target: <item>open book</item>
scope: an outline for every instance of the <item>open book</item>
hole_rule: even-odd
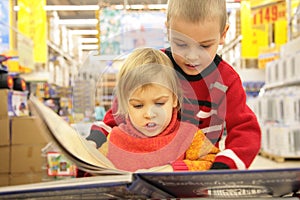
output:
[[[238,199],[245,198],[256,198],[277,197],[284,196],[291,197],[300,190],[300,168],[257,170],[214,170],[194,172],[163,172],[163,169],[157,167],[157,171],[140,171],[133,173],[116,169],[111,162],[81,136],[65,121],[53,111],[37,99],[31,96],[30,101],[32,111],[38,116],[48,129],[49,136],[61,150],[63,154],[71,160],[81,169],[95,175],[92,177],[78,178],[74,179],[23,185],[16,186],[0,187],[0,199],[4,198],[13,198],[17,199],[23,197],[34,198],[38,199],[38,197],[58,198],[67,197],[77,199],[144,199],[153,198],[157,199],[176,198],[194,198],[205,197]]]

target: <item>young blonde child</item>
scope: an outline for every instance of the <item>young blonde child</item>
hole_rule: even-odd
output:
[[[219,143],[224,133],[224,128],[227,132],[225,144],[225,149],[218,154],[211,168],[212,169],[244,169],[248,168],[259,151],[260,147],[260,143],[261,131],[255,115],[246,104],[246,95],[239,76],[234,69],[219,56],[216,54],[218,47],[224,43],[227,31],[229,27],[227,23],[227,13],[225,0],[191,0],[187,1],[177,0],[169,0],[168,4],[166,25],[168,29],[168,36],[171,47],[163,50],[172,61],[175,70],[185,77],[180,79],[186,99],[183,103],[181,121],[188,121],[194,124],[203,130],[212,143],[219,148]],[[107,134],[105,130],[97,128],[92,129],[90,139],[96,141],[99,147],[104,140],[99,137],[102,133]],[[107,112],[103,122],[112,127],[119,123],[113,116],[114,107]]]
[[[179,80],[168,57],[162,51],[149,48],[141,48],[132,52],[123,65],[119,73],[116,90],[116,95],[118,103],[118,107],[115,115],[124,119],[122,123],[117,126],[113,127],[108,135],[107,141],[98,149],[112,161],[116,168],[128,171],[134,171],[144,169],[148,169],[161,166],[167,166],[170,171],[193,170],[206,170],[210,168],[215,156],[219,151],[205,136],[195,125],[185,122],[181,122],[177,119],[180,112],[183,97]]]

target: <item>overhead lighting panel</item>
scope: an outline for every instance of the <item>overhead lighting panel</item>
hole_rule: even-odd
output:
[[[72,35],[97,35],[98,34],[98,30],[72,30],[70,31]]]
[[[98,23],[98,19],[61,19],[57,22],[61,25],[96,25]]]
[[[99,6],[97,5],[77,5],[79,6],[75,5],[47,5],[43,8],[47,11],[94,11],[99,10]]]

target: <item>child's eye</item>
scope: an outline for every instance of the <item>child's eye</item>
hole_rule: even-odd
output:
[[[144,106],[141,104],[136,104],[138,105],[133,105],[133,107],[137,109],[140,109]]]
[[[177,46],[183,48],[183,47],[187,47],[187,45],[185,44],[176,44]]]
[[[165,105],[165,102],[158,102],[154,104],[157,106],[161,106]]]
[[[208,48],[210,48],[210,45],[202,45],[199,47],[207,49]]]
[[[187,47],[187,44],[183,43],[176,43],[175,41],[175,44],[176,46],[181,48],[186,47]]]

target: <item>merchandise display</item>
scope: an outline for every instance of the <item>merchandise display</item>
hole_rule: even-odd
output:
[[[222,60],[226,61],[239,76],[246,95],[246,103],[257,118],[261,132],[259,152],[253,162],[244,170],[214,170],[190,172],[167,172],[164,167],[129,172],[117,169],[108,158],[85,139],[91,134],[93,126],[111,130],[103,121],[108,120],[107,113],[112,114],[113,103],[117,108],[116,93],[120,69],[127,57],[135,49],[141,47],[149,47],[162,50],[172,48],[169,53],[175,53],[174,45],[183,51],[185,41],[177,38],[174,30],[167,29],[166,23],[168,0],[88,0],[84,1],[56,0],[0,0],[0,180],[0,199],[122,199],[216,198],[220,199],[275,198],[300,199],[300,0],[226,0],[228,30],[223,45],[216,46],[216,51]],[[230,130],[231,124],[222,121],[223,137],[215,141],[220,149],[232,151],[224,157],[236,156],[235,165],[240,161],[242,156],[232,149]],[[200,99],[201,87],[194,100],[204,110],[203,114],[219,121],[218,110],[211,109],[219,106],[209,99],[205,102]],[[208,51],[212,42],[195,41],[204,49]],[[224,89],[225,94],[234,94],[236,100],[240,91],[235,91]],[[213,76],[208,68],[200,79]],[[188,67],[196,69],[196,61],[189,61]],[[199,112],[195,120],[203,124]],[[233,123],[239,123],[237,117],[231,115]],[[223,113],[230,112],[228,103]],[[195,109],[191,107],[187,112],[196,113]],[[184,105],[188,105],[189,99],[184,99]],[[189,82],[197,82],[191,76]],[[215,130],[216,126],[206,126]],[[190,60],[183,55],[181,59]],[[175,40],[170,40],[172,33]],[[210,88],[216,87],[211,83]],[[210,124],[216,123],[211,119]],[[217,91],[225,88],[216,88]],[[206,112],[206,108],[212,111]]]
[[[298,38],[289,42],[282,46],[280,52],[281,58],[271,62],[267,63],[266,70],[266,84],[263,88],[263,90],[260,95],[256,100],[254,108],[261,123],[262,133],[262,141],[261,150],[263,154],[269,155],[274,157],[278,160],[284,161],[284,160],[289,158],[300,159],[300,95],[299,91],[300,85],[300,69],[299,71],[300,59],[299,55],[300,47],[300,38]]]

